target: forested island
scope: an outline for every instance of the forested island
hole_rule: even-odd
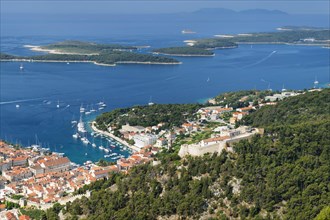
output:
[[[214,52],[212,51],[201,48],[193,47],[171,47],[167,48],[161,48],[153,50],[154,53],[157,54],[169,55],[176,56],[214,56]]]
[[[268,32],[254,33],[231,35],[216,35],[219,37],[207,39],[197,39],[193,46],[196,47],[209,48],[211,49],[215,47],[214,45],[217,45],[223,43],[230,43],[228,42],[239,44],[249,43],[254,44],[284,44],[309,45],[328,46],[330,38],[330,29],[305,28],[293,27],[290,26],[291,29],[282,28],[286,31]]]
[[[330,209],[329,169],[330,145],[328,132],[330,124],[329,107],[330,88],[321,91],[311,91],[279,101],[277,105],[265,106],[243,118],[242,123],[264,128],[264,135],[254,135],[251,140],[244,140],[234,144],[234,152],[223,151],[219,154],[207,154],[201,157],[189,157],[179,158],[176,147],[157,154],[158,165],[146,164],[136,166],[127,173],[113,173],[106,179],[99,180],[78,190],[77,195],[91,189],[92,197],[78,199],[63,206],[56,204],[45,212],[31,211],[47,219],[57,219],[60,212],[67,219],[214,219],[300,219],[304,220],[317,219],[327,219]],[[228,93],[218,96],[219,101],[222,97],[230,97],[235,101],[235,97],[255,96],[259,98],[267,94],[240,91],[238,94]],[[138,112],[154,117],[155,114],[167,110],[158,106],[151,108],[140,108]],[[118,117],[118,113],[113,113],[110,118],[114,119]],[[186,106],[193,110],[196,106]],[[120,113],[129,113],[127,109]]]
[[[239,44],[285,44],[304,45],[330,47],[330,29],[309,27],[304,26],[300,27],[292,26],[287,26],[276,29],[280,31],[274,32],[270,32],[252,33],[232,35],[214,35],[217,37],[211,38],[198,39],[190,40],[186,40],[187,46],[183,47],[179,47],[159,48],[152,51],[156,53],[169,55],[176,56],[210,56],[214,55],[213,50],[224,49],[237,48]]]
[[[100,65],[106,65],[113,66],[117,64],[133,63],[138,64],[180,64],[179,60],[163,56],[158,56],[133,52],[138,47],[116,45],[98,44],[86,42],[74,41],[67,41],[40,47],[39,46],[35,47],[29,46],[32,50],[46,52],[49,54],[30,56],[17,56],[0,53],[0,61],[13,61],[46,62],[88,62]]]

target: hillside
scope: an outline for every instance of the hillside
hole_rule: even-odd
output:
[[[96,118],[97,125],[102,129],[106,131],[105,124],[115,126],[119,129],[123,125],[127,123],[133,126],[137,125],[146,126],[144,127],[157,125],[159,123],[165,123],[164,127],[178,126],[185,122],[189,117],[193,117],[193,114],[203,105],[197,104],[153,104],[155,105],[140,106],[136,106],[132,108],[126,108],[116,109],[110,112],[104,113]],[[152,115],[152,117],[149,116]]]
[[[312,219],[318,216],[326,215],[326,208],[330,203],[330,190],[329,186],[330,174],[330,141],[328,132],[330,127],[329,103],[330,89],[325,89],[320,92],[310,92],[280,101],[277,106],[263,107],[245,119],[244,123],[265,128],[264,136],[255,136],[249,141],[245,140],[234,145],[234,152],[223,152],[219,155],[206,155],[202,157],[188,157],[180,159],[175,152],[163,152],[158,155],[158,159],[161,163],[155,166],[147,164],[134,167],[128,174],[112,174],[109,179],[97,181],[76,192],[81,193],[87,190],[94,190],[90,199],[84,198],[67,204],[63,210],[63,214],[69,219],[77,219],[81,216],[85,219],[222,219]],[[54,208],[47,211],[47,216],[51,216],[59,212]],[[251,91],[246,94],[251,96]]]

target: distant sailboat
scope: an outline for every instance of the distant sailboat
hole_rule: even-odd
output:
[[[23,64],[20,64],[20,70],[23,70],[24,68]]]
[[[81,103],[80,112],[81,113],[85,112],[85,109]]]
[[[76,133],[71,136],[75,139],[78,139],[80,137],[79,133]]]
[[[19,108],[21,106],[18,104],[17,103],[16,108]]]
[[[58,100],[56,107],[59,108],[60,106],[59,102]]]
[[[209,76],[208,79],[205,81],[207,82],[211,81],[210,80]]]
[[[86,112],[85,110],[85,115],[88,115],[92,113],[88,110]],[[88,105],[87,104],[87,109],[88,109]]]
[[[93,104],[90,110],[91,113],[96,112],[96,111],[93,106]]]
[[[152,102],[152,97],[151,95],[148,103],[149,107],[150,106],[155,104]]]
[[[268,85],[268,91],[272,91],[271,87],[270,86],[270,82]]]
[[[318,82],[317,77],[315,77],[314,86],[315,89],[318,88],[319,80]]]

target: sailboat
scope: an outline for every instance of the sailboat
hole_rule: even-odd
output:
[[[86,111],[85,114],[86,115],[88,115],[92,113],[90,111]],[[88,109],[88,104],[87,107]]]
[[[92,104],[91,107],[90,112],[92,113],[96,112],[96,111],[93,106]]]
[[[81,103],[80,112],[81,113],[85,112],[85,109]]]
[[[58,100],[56,107],[59,108],[60,106],[59,102]]]
[[[87,132],[85,128],[84,123],[82,120],[82,117],[80,117],[79,123],[77,125],[78,131],[82,133],[86,133]]]
[[[211,81],[210,80],[209,76],[208,79],[205,81],[207,82]]]
[[[91,143],[89,141],[85,136],[81,138],[81,141],[84,143],[82,144],[86,144],[86,145]]]
[[[39,149],[41,146],[39,143],[38,139],[37,134],[35,134],[36,142],[33,146],[32,144],[31,147],[35,150],[39,150]]]
[[[103,142],[102,144],[102,138],[101,140],[101,145],[99,147],[100,150],[104,150],[104,147],[102,146]]]
[[[78,139],[79,137],[80,136],[78,132],[77,132],[71,136],[75,139]]]
[[[314,89],[318,88],[319,81],[318,81],[316,76],[315,75],[314,88]]]
[[[96,148],[94,147],[96,147],[94,135],[93,138],[92,147]]]
[[[71,124],[74,125],[78,123],[75,119],[74,121],[74,114],[72,117]]]
[[[152,97],[151,95],[148,103],[149,107],[150,106],[155,104],[152,102]]]
[[[23,70],[24,68],[23,64],[20,64],[20,70]]]

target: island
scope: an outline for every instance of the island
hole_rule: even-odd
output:
[[[248,33],[234,34],[236,35],[228,34],[214,35],[214,38],[208,38],[189,40],[185,40],[186,46],[176,47],[171,47],[154,49],[152,53],[174,56],[214,56],[215,54],[212,50],[223,49],[230,49],[237,48],[239,44],[290,44],[297,45],[320,46],[326,48],[330,48],[330,30],[324,28],[301,26],[285,26],[277,29],[277,32]]]
[[[163,56],[157,56],[149,54],[145,54],[134,52],[139,47],[126,46],[111,44],[99,44],[87,42],[75,41],[66,41],[44,46],[35,46],[27,45],[27,47],[34,51],[44,52],[48,54],[29,56],[17,56],[1,53],[0,56],[0,61],[39,62],[80,62],[93,63],[98,65],[113,66],[117,64],[178,64],[182,63],[175,59]]]
[[[192,47],[171,47],[167,48],[161,48],[153,50],[154,55],[155,54],[159,54],[177,56],[199,56],[197,57],[204,56],[213,56],[215,55],[213,51],[207,50],[202,48]]]
[[[271,32],[252,33],[248,33],[233,35],[215,35],[215,38],[203,39],[195,40],[194,47],[210,48],[214,48],[214,45],[225,43],[224,44],[230,43],[228,42],[239,44],[288,44],[299,45],[322,46],[329,46],[330,42],[330,31],[329,29],[298,27],[290,26],[277,29],[283,31]]]

